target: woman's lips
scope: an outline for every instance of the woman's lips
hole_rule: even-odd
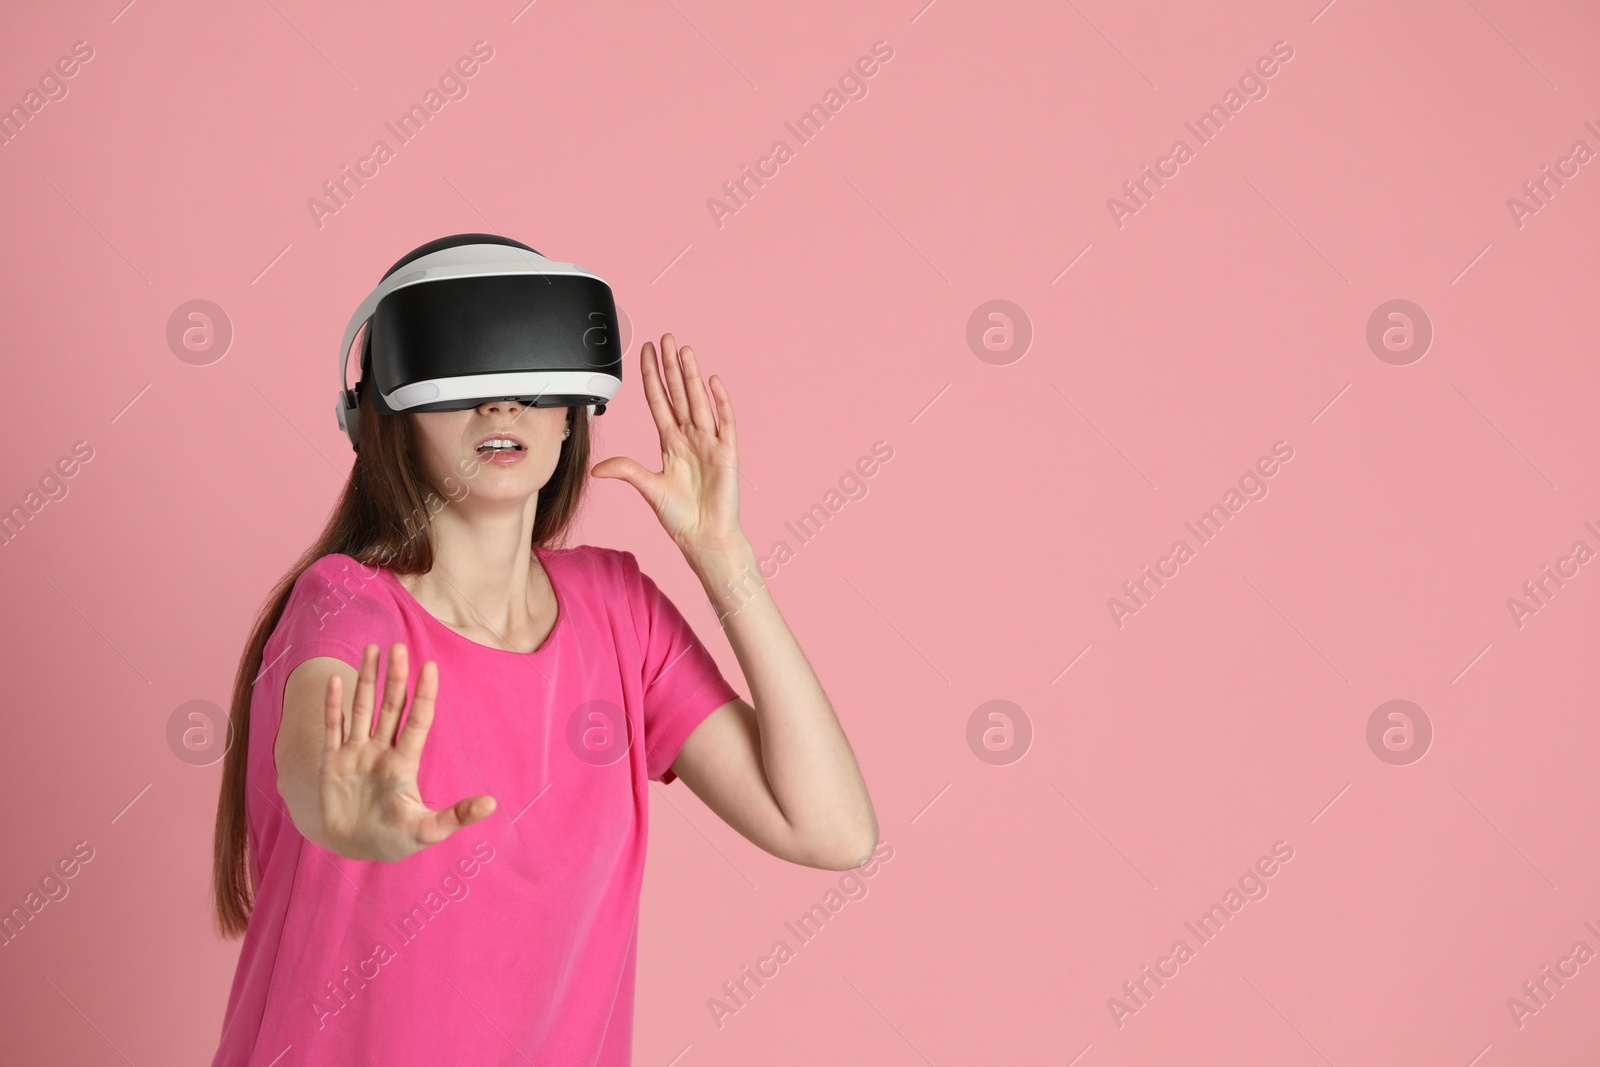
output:
[[[483,450],[476,453],[483,462],[488,464],[507,465],[518,463],[528,454],[522,449],[505,449],[503,450]]]

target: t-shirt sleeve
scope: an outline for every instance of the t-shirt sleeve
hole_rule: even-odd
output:
[[[343,554],[323,556],[304,571],[298,579],[275,632],[282,638],[274,668],[282,681],[305,660],[321,656],[338,658],[359,672],[364,647],[371,642],[380,645],[380,683],[383,678],[388,649],[394,642],[403,640],[401,627],[377,570]]]
[[[644,731],[647,777],[668,785],[678,776],[669,769],[688,736],[712,711],[740,697],[722,675],[719,666],[678,609],[649,576],[642,573],[632,552],[622,552],[624,573],[629,585],[642,652]]]

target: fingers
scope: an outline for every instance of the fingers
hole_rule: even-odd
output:
[[[717,434],[716,422],[699,369],[697,360],[690,346],[684,345],[679,350],[680,357],[689,400],[689,406],[695,425],[706,435],[715,438]]]
[[[719,417],[732,412],[724,390],[713,409],[712,399],[701,377],[697,359],[690,345],[678,346],[671,332],[663,335],[661,345],[661,367],[657,367],[655,346],[647,341],[641,349],[641,374],[647,398],[659,427],[693,425],[707,436],[716,439],[720,436]],[[664,421],[670,413],[671,423]]]
[[[737,450],[737,437],[734,413],[731,399],[722,380],[716,375],[711,375],[710,384],[716,402],[719,428],[718,433],[720,439],[732,449]]]
[[[663,335],[662,342],[662,357],[667,387],[679,425],[691,420],[692,416],[688,402],[678,350],[675,340],[670,332]]]
[[[660,473],[651,471],[630,457],[622,456],[612,456],[595,465],[591,472],[595,477],[620,479],[634,486],[653,507],[657,507],[664,493],[664,478]]]
[[[664,439],[669,431],[677,428],[679,421],[666,394],[655,357],[655,349],[652,343],[647,341],[641,348],[641,379],[648,404],[660,432]]]
[[[416,839],[423,846],[433,845],[447,838],[457,830],[475,824],[492,814],[497,808],[497,803],[493,796],[481,795],[459,801],[451,807],[427,813],[417,824]]]
[[[404,727],[399,732],[393,747],[399,754],[412,761],[418,761],[434,717],[438,683],[437,663],[429,661],[422,668]]]
[[[384,695],[380,718],[397,719],[405,704],[407,683],[410,676],[406,646],[397,642],[391,646],[385,681]],[[367,736],[368,731],[364,730],[362,736]]]
[[[347,741],[366,737],[370,731],[371,711],[375,694],[379,650],[376,644],[367,644],[363,650],[363,657],[353,702],[351,721],[345,735]]]
[[[385,699],[377,720],[375,739],[386,745],[392,744],[405,696],[404,686],[409,673],[405,668],[404,646],[396,644],[400,659],[396,659],[396,652],[391,652],[389,679],[392,685],[398,669],[401,683],[398,700]],[[429,664],[425,663],[419,675],[418,690],[422,688],[422,679],[428,675]]]
[[[381,707],[376,715],[377,727],[376,738],[386,744],[390,742],[405,702],[409,672],[406,645],[397,642],[391,646]],[[353,707],[347,741],[364,740],[373,737],[374,707],[379,648],[375,643],[365,646]]]
[[[342,744],[343,724],[342,679],[339,674],[330,674],[325,691],[324,724],[324,741],[323,754],[324,758],[338,752]]]
[[[466,799],[460,802],[452,809],[461,827],[470,826],[492,815],[497,808],[497,800],[491,795],[480,795],[480,796]]]

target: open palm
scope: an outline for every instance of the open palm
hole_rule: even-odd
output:
[[[651,505],[668,534],[686,552],[719,548],[736,543],[741,534],[738,519],[737,435],[732,403],[719,376],[711,375],[709,396],[691,346],[678,347],[671,333],[662,336],[663,373],[657,366],[655,345],[646,341],[641,349],[641,381],[660,435],[663,469],[655,473],[628,456],[609,457],[591,468],[592,476],[618,478],[632,484]]]
[[[325,696],[324,747],[317,769],[322,831],[340,855],[353,859],[393,861],[405,858],[492,814],[497,804],[489,795],[466,798],[442,810],[430,810],[421,798],[417,782],[419,762],[433,717],[438,685],[437,663],[429,661],[421,668],[405,726],[396,734],[409,676],[405,645],[391,646],[383,703],[372,731],[378,645],[365,648],[346,737],[343,723],[342,678],[331,674]]]

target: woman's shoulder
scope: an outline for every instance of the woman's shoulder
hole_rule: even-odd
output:
[[[629,582],[639,570],[636,558],[631,551],[584,543],[578,545],[556,548],[544,547],[540,550],[567,578],[612,585]]]
[[[339,552],[320,556],[305,567],[297,577],[264,650],[264,660],[275,665],[285,651],[296,650],[282,661],[289,670],[309,654],[341,655],[348,660],[351,653],[359,661],[359,651],[370,641],[383,645],[402,639],[406,628],[405,611],[388,575],[380,568]]]
[[[304,569],[294,584],[292,599],[306,605],[319,616],[355,605],[363,609],[363,614],[390,616],[399,614],[400,602],[392,587],[396,579],[384,568],[343,553],[330,553],[319,557]]]
[[[305,568],[295,583],[317,588],[336,585],[348,590],[353,594],[362,590],[363,586],[373,589],[381,588],[388,571],[377,564],[365,562],[344,553],[329,553],[319,557]]]

